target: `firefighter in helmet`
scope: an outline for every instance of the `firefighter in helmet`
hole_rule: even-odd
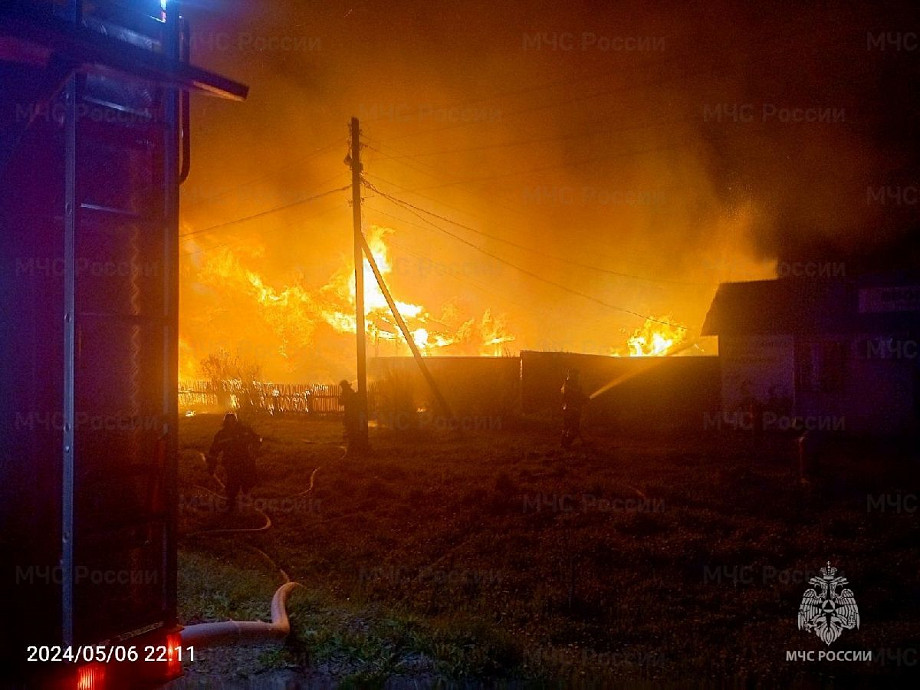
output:
[[[248,493],[256,483],[256,477],[254,453],[261,444],[262,440],[250,427],[239,422],[235,413],[230,412],[225,415],[222,427],[215,435],[207,456],[208,470],[213,476],[220,458],[226,471],[227,480],[225,489],[228,502],[228,511],[235,511],[238,495]]]

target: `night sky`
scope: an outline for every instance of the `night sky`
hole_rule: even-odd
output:
[[[912,261],[917,214],[918,17],[906,3],[877,7],[861,3],[686,3],[518,2],[214,2],[183,3],[192,27],[192,62],[251,85],[251,96],[244,104],[194,96],[192,173],[182,192],[183,269],[182,357],[190,363],[223,346],[260,362],[267,377],[306,382],[353,376],[353,343],[318,315],[330,299],[329,284],[351,271],[351,210],[346,166],[349,118],[360,117],[366,178],[376,188],[363,191],[365,229],[383,226],[393,271],[388,278],[398,300],[423,306],[433,328],[465,335],[467,347],[442,354],[476,354],[476,340],[498,330],[513,336],[506,349],[557,349],[610,354],[649,317],[667,318],[698,332],[718,282],[772,277],[808,265],[843,263],[848,274]],[[368,354],[408,354],[389,343]]]

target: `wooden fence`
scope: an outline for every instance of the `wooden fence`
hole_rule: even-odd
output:
[[[185,381],[179,383],[178,402],[180,411],[226,411],[232,409],[244,409],[271,414],[290,413],[339,413],[343,411],[339,403],[339,388],[337,384],[279,384],[263,382],[244,383],[240,381],[223,381],[216,383],[209,381]],[[368,387],[369,398],[374,398],[376,385]]]

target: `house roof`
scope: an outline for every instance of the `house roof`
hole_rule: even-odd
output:
[[[919,284],[915,279],[906,281],[878,275],[849,279],[782,278],[778,279],[720,284],[702,327],[702,335],[722,335],[871,332],[901,330],[915,331],[920,323],[920,311],[906,311],[879,313],[860,313],[860,292],[868,288]]]

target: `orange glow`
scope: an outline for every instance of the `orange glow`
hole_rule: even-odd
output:
[[[687,328],[675,322],[668,316],[663,316],[659,318],[648,318],[642,327],[637,329],[628,340],[625,350],[616,350],[613,354],[617,356],[642,357],[655,356],[664,356],[688,338],[689,332]]]
[[[346,309],[324,308],[321,313],[326,322],[340,332],[355,333],[355,301],[356,291],[353,271],[346,268],[338,272],[321,291],[336,296],[339,304]],[[395,328],[384,336],[379,333],[380,322],[389,324],[392,320],[386,300],[377,282],[369,262],[365,259],[363,267],[365,302],[366,333],[393,340],[397,335]],[[392,273],[392,269],[384,237],[393,231],[373,225],[366,235],[367,242],[376,263],[381,273],[385,278]],[[394,299],[400,313],[407,322],[413,319],[425,321],[427,316],[422,306]]]
[[[97,663],[92,663],[80,667],[77,674],[77,681],[76,686],[77,690],[102,690],[105,686],[105,666]]]
[[[167,636],[167,673],[169,677],[179,676],[182,672],[181,651],[182,640],[180,634],[171,634]]]
[[[283,284],[278,277],[251,267],[259,258],[259,250],[244,251],[221,248],[203,256],[196,270],[196,283],[224,296],[225,304],[213,322],[215,329],[237,328],[244,323],[259,324],[245,330],[247,337],[261,346],[256,353],[245,355],[264,368],[262,372],[279,380],[277,362],[283,362],[293,370],[302,362],[309,361],[318,342],[329,343],[331,337],[356,333],[354,272],[350,261],[345,256],[338,269],[320,286],[309,286],[300,276]],[[508,330],[504,317],[495,315],[487,307],[480,318],[465,317],[452,303],[440,304],[435,312],[433,307],[399,299],[399,291],[405,289],[391,259],[386,237],[395,231],[373,224],[366,232],[366,239],[379,269],[393,293],[394,300],[415,344],[423,354],[502,356],[515,338]],[[365,314],[369,355],[409,355],[408,349],[369,264],[364,260]],[[179,379],[184,382],[201,378],[200,361],[210,352],[197,349],[204,346],[182,337],[179,348]],[[409,283],[416,294],[425,294],[426,285]]]
[[[192,347],[186,339],[180,336],[178,346],[179,353],[178,362],[178,372],[180,381],[187,381],[199,378],[198,363]]]

